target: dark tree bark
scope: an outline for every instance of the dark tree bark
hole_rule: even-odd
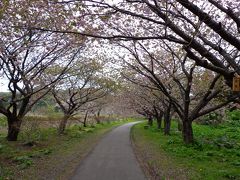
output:
[[[88,115],[88,111],[86,111],[84,118],[84,122],[83,123],[84,127],[87,127],[87,121]]]
[[[153,115],[156,119],[157,123],[157,128],[160,129],[162,128],[162,124],[163,110],[158,106],[160,105],[156,105],[154,100],[153,111]]]
[[[170,116],[165,115],[164,120],[164,135],[170,135],[170,133],[171,121]]]
[[[30,109],[28,106],[29,101],[29,97],[23,99],[21,105],[20,103],[20,108],[17,106],[19,106],[19,104],[17,102],[13,101],[9,104],[12,104],[8,107],[12,107],[6,110],[5,107],[0,107],[1,108],[0,112],[1,112],[7,117],[8,127],[8,132],[7,137],[6,137],[8,141],[17,141],[18,135],[19,134],[22,122],[22,120],[26,113]],[[12,98],[13,99],[17,98],[16,94],[17,94],[15,90],[10,92],[12,93]],[[19,111],[18,112],[18,107],[19,109]]]
[[[8,124],[8,129],[7,140],[10,141],[16,141],[19,133],[20,131],[22,120],[16,117],[10,116],[8,118],[7,116]]]
[[[164,135],[170,135],[171,120],[169,114],[164,114]]]
[[[151,126],[153,125],[153,117],[150,115],[148,118],[148,125]]]
[[[157,123],[157,128],[160,129],[162,128],[162,120],[163,114],[162,113],[160,114],[156,117]]]
[[[166,135],[170,135],[171,120],[171,112],[172,104],[170,101],[168,105],[165,109],[164,116],[164,134]]]
[[[66,114],[65,114],[60,123],[58,130],[58,134],[63,134],[66,128],[66,127],[68,120],[71,116],[72,115]]]
[[[183,121],[183,128],[182,133],[184,142],[187,144],[193,144],[194,140],[193,135],[192,122],[186,119],[186,120]]]

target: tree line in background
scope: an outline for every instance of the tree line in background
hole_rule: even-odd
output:
[[[211,0],[202,1],[198,0],[166,0],[162,1],[154,0],[101,1],[95,0],[73,1],[61,0],[57,1],[34,1],[30,3],[23,0],[21,4],[11,1],[1,1],[0,21],[2,30],[1,37],[0,71],[9,81],[9,89],[11,96],[7,106],[1,106],[0,112],[8,118],[8,140],[15,140],[19,131],[22,119],[35,103],[48,93],[52,93],[64,114],[60,127],[59,132],[63,132],[68,118],[72,116],[82,107],[111,92],[116,83],[124,85],[126,92],[126,104],[132,105],[137,112],[148,118],[150,125],[153,118],[157,119],[159,128],[163,117],[164,133],[169,135],[172,115],[179,120],[179,127],[182,131],[184,143],[189,144],[194,142],[192,126],[193,121],[213,111],[223,108],[227,105],[239,102],[239,93],[231,90],[233,78],[239,76],[240,44],[240,4],[237,0],[233,1]],[[119,70],[114,78],[102,75],[111,68]],[[93,61],[94,53],[90,50],[103,47],[99,54],[104,54],[103,58],[96,56]],[[111,64],[114,60],[114,66],[102,69],[102,63]],[[119,81],[119,71],[122,75]],[[108,44],[104,48],[103,44]]]

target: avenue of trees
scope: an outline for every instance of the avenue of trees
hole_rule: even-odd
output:
[[[8,87],[12,97],[0,107],[0,113],[6,116],[8,120],[8,140],[16,140],[23,118],[35,103],[48,93],[52,93],[64,114],[59,129],[59,134],[64,131],[67,120],[82,107],[90,107],[94,101],[107,95],[116,88],[116,81],[126,87],[128,102],[136,112],[145,116],[151,125],[153,119],[157,120],[159,129],[162,127],[162,118],[164,125],[164,132],[167,136],[170,132],[171,118],[173,116],[179,119],[179,127],[182,131],[183,139],[186,144],[190,144],[194,142],[192,122],[202,116],[224,107],[230,103],[239,103],[239,92],[232,92],[233,78],[240,76],[240,2],[236,0],[231,1],[215,0],[166,0],[162,1],[154,0],[122,0],[118,1],[98,0],[78,0],[34,1],[30,2],[21,0],[22,4],[15,1],[2,1],[0,5],[0,25],[2,29],[0,47],[0,72],[9,82]],[[110,78],[101,66],[101,58],[92,61],[91,57],[80,57],[82,51],[88,50],[88,46],[103,48],[99,53],[107,51],[105,58],[110,61],[103,63],[111,64],[110,59],[114,59],[116,69],[121,72],[121,78]]]

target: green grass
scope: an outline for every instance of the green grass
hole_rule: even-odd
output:
[[[4,116],[0,116],[0,127],[6,127],[7,125],[7,121],[5,117]]]
[[[207,179],[211,180],[220,179],[240,179],[240,127],[227,124],[214,127],[203,125],[198,125],[194,124],[193,127],[196,144],[187,146],[182,142],[181,132],[178,131],[176,123],[173,124],[170,136],[164,136],[162,132],[156,128],[156,125],[147,129],[144,129],[145,122],[134,126],[132,130],[132,134],[134,142],[139,151],[140,157],[147,153],[149,153],[147,161],[148,166],[151,168],[156,168],[155,173],[158,173],[158,176],[162,178],[178,179],[179,173],[184,177],[188,179]]]
[[[104,134],[116,126],[132,121],[132,119],[126,119],[124,120],[107,122],[86,127],[79,125],[74,125],[66,129],[66,134],[61,136],[57,135],[57,130],[54,128],[47,128],[43,129],[37,128],[22,132],[20,133],[18,142],[8,142],[5,138],[5,134],[0,135],[0,180],[7,179],[13,179],[17,177],[24,179],[37,179],[42,176],[49,176],[55,179],[65,179],[70,174],[71,174],[80,161],[92,148]]]

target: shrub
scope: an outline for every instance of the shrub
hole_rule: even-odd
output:
[[[7,122],[6,117],[2,116],[0,116],[0,127],[6,127],[7,126]]]
[[[217,125],[223,122],[223,118],[221,114],[219,113],[221,112],[212,112],[202,117],[195,121],[199,124],[206,125]]]
[[[34,144],[34,142],[40,140],[41,138],[41,131],[39,125],[40,124],[36,121],[29,121],[24,123],[24,129],[22,129],[22,133],[20,135],[21,137],[25,142],[26,143]]]
[[[19,156],[14,158],[14,162],[15,160],[19,165],[21,168],[22,169],[24,169],[32,165],[33,163],[32,159],[28,156],[26,155],[22,156]]]
[[[227,118],[227,122],[232,125],[235,125],[240,126],[240,110],[234,110],[232,111],[228,111],[226,112]]]

